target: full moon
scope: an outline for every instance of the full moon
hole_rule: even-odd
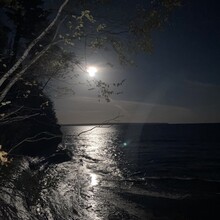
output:
[[[94,77],[97,71],[97,68],[92,66],[91,66],[87,68],[87,71],[90,77]]]

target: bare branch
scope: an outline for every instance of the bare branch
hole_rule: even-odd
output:
[[[42,132],[40,133],[39,133],[31,137],[26,138],[13,147],[8,151],[8,155],[9,154],[14,150],[21,145],[26,142],[36,142],[42,140],[50,140],[56,138],[61,137],[61,135],[57,135],[47,132]],[[39,137],[40,135],[44,135],[42,134],[48,135],[48,137]]]
[[[56,30],[52,40],[51,39],[51,43],[46,46],[47,47],[43,49],[29,64],[24,67],[24,69],[14,76],[10,82],[4,89],[1,93],[0,98],[0,102],[2,102],[9,91],[14,84],[19,80],[21,76],[25,74],[25,73],[33,64],[37,62],[39,58],[43,56],[51,47],[61,42],[63,40],[54,41],[56,38],[61,25],[67,17],[66,15],[59,23]]]
[[[10,119],[0,120],[0,125],[11,124],[9,123],[15,122],[22,121],[29,118],[34,117],[38,115],[40,115],[40,113],[34,113],[36,114],[31,114],[27,115],[17,116]]]
[[[107,124],[114,122],[119,118],[123,116],[119,115],[111,119],[109,119],[105,121],[104,121],[99,125],[97,125],[87,130],[81,132],[76,136],[79,136],[83,134],[91,131],[97,128],[100,128],[106,125]]]
[[[10,68],[8,72],[4,74],[2,78],[0,80],[0,88],[4,82],[15,72],[20,65],[26,58],[29,54],[29,53],[34,46],[51,30],[60,16],[63,9],[69,1],[70,0],[65,0],[60,7],[55,17],[45,30],[35,39],[33,40],[24,52],[20,59]]]
[[[56,42],[54,42],[50,44],[37,55],[25,68],[14,76],[10,82],[3,90],[0,96],[0,102],[2,102],[13,85],[24,75],[28,68],[29,68],[43,55],[54,45],[58,43]]]
[[[1,119],[0,117],[0,122],[4,120],[14,114],[18,113],[24,106],[20,106],[19,108],[7,114],[5,114]]]

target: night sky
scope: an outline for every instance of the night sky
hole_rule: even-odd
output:
[[[89,64],[96,66],[99,70],[96,75],[97,79],[102,79],[108,82],[126,79],[124,86],[122,95],[112,97],[111,103],[107,103],[103,100],[99,104],[96,94],[86,92],[86,89],[80,88],[76,88],[76,93],[74,96],[69,94],[54,98],[55,106],[60,123],[64,124],[85,123],[100,123],[119,114],[123,115],[120,122],[192,123],[220,122],[220,76],[219,72],[220,68],[219,60],[220,56],[220,43],[219,39],[220,35],[220,25],[219,6],[217,1],[197,0],[187,1],[183,6],[175,11],[172,16],[168,25],[161,31],[156,31],[153,35],[154,50],[152,54],[137,54],[134,58],[138,67],[130,66],[120,66],[117,61],[110,52],[101,52],[94,54],[90,54],[87,59]],[[110,60],[114,64],[113,68],[105,64]]]

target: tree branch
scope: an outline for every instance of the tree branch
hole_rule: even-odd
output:
[[[0,125],[9,124],[13,122],[23,121],[24,120],[29,118],[34,117],[38,115],[40,115],[40,113],[37,113],[28,115],[17,116],[10,119],[0,120]]]
[[[0,95],[0,102],[2,102],[13,85],[24,75],[28,68],[29,68],[43,55],[48,51],[51,47],[52,46],[58,43],[58,41],[57,41],[55,42],[54,42],[50,44],[37,55],[25,68],[14,76],[10,82],[3,90]]]
[[[47,132],[42,132],[40,133],[39,133],[31,137],[26,138],[13,147],[8,151],[8,155],[9,154],[18,147],[22,144],[26,142],[36,142],[42,140],[52,140],[50,139],[61,137],[61,135],[57,135]],[[48,135],[48,137],[39,137],[40,135],[44,135],[42,134]]]
[[[97,128],[100,128],[107,124],[111,122],[111,123],[115,121],[122,116],[120,115],[119,115],[111,119],[109,119],[107,120],[102,122],[102,124],[98,125],[95,126],[87,130],[81,132],[76,136],[79,136],[83,134],[93,130]]]
[[[24,52],[20,59],[18,59],[18,61],[4,74],[0,80],[0,88],[4,82],[15,72],[20,65],[26,58],[33,47],[49,32],[55,24],[59,17],[63,9],[69,1],[70,0],[65,0],[60,7],[55,17],[45,30],[35,39],[33,40]]]
[[[24,106],[20,106],[19,108],[7,114],[5,114],[1,119],[0,117],[0,122],[4,120],[10,116],[14,114],[15,114],[21,110]]]

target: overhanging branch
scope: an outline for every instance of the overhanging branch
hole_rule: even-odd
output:
[[[60,16],[63,9],[69,1],[70,0],[65,0],[60,7],[55,17],[45,30],[35,39],[33,40],[24,52],[23,54],[11,68],[4,74],[0,80],[0,88],[4,82],[15,72],[20,65],[26,58],[29,54],[29,53],[34,46],[51,30]],[[2,101],[1,99],[0,102]]]

